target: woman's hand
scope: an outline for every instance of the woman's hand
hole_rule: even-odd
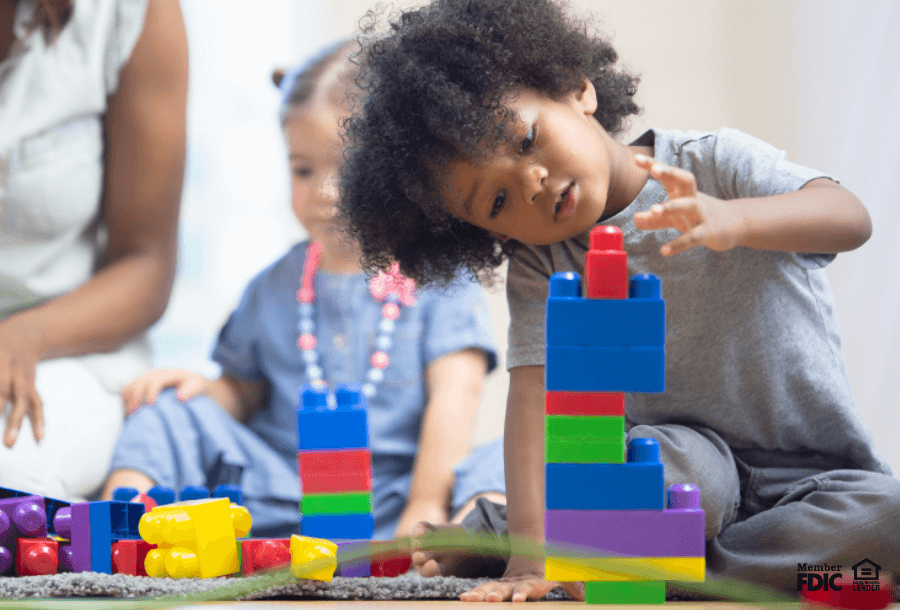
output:
[[[15,316],[0,323],[0,415],[6,410],[7,404],[11,403],[12,407],[7,416],[3,440],[4,445],[10,449],[14,446],[23,420],[26,416],[30,419],[35,440],[39,442],[44,435],[43,405],[35,385],[35,375],[37,363],[41,360],[40,351],[32,337],[16,325]]]
[[[178,400],[184,402],[202,394],[209,394],[212,381],[201,375],[190,371],[179,369],[160,369],[145,373],[127,385],[122,391],[122,396],[127,414],[131,414],[145,404],[151,404],[156,401],[160,392],[167,388],[175,388]]]
[[[669,166],[643,155],[636,155],[635,159],[638,166],[650,171],[650,176],[662,184],[669,196],[669,201],[651,206],[650,211],[635,213],[634,218],[635,227],[644,230],[674,228],[682,233],[679,237],[663,245],[660,251],[663,256],[670,256],[700,245],[719,251],[729,250],[740,244],[746,231],[746,222],[738,207],[727,202],[698,192],[693,174],[683,169]]]

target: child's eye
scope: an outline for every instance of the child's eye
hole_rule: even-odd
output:
[[[529,150],[533,144],[535,139],[535,127],[532,125],[522,142],[520,146],[519,152],[523,153]]]
[[[309,167],[300,166],[292,168],[292,172],[296,177],[305,179],[311,177],[313,173],[312,169]]]
[[[505,199],[506,195],[505,191],[501,191],[496,197],[494,201],[491,209],[489,214],[489,218],[493,219],[501,212],[505,204]]]

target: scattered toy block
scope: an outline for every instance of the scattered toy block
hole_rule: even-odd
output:
[[[625,416],[625,406],[624,392],[585,392],[547,391],[545,397],[546,415]]]
[[[331,581],[337,565],[337,545],[329,540],[297,535],[292,535],[290,541],[290,553],[291,557],[290,570],[291,574],[298,578],[304,578],[314,580]]]
[[[73,560],[74,554],[72,550],[71,544],[60,542],[58,546],[58,572],[60,573],[73,571]]]
[[[111,559],[112,573],[118,573],[136,576],[148,576],[144,566],[147,553],[151,550],[156,547],[141,539],[123,539],[115,542],[111,545],[112,552]]]
[[[368,539],[372,537],[374,529],[374,520],[370,512],[361,514],[323,515],[305,515],[301,517],[300,527],[301,535],[329,539]]]
[[[130,502],[134,498],[140,494],[140,492],[137,488],[131,487],[118,487],[113,490],[111,497],[112,501]]]
[[[147,495],[153,499],[158,506],[170,504],[174,503],[176,499],[176,494],[173,488],[165,486],[155,486],[147,491]]]
[[[394,548],[396,544],[389,541],[372,541],[371,546],[371,576],[376,577],[396,577],[406,573],[410,570],[412,564],[411,555],[409,550]]]
[[[244,504],[244,495],[242,489],[239,485],[229,484],[220,484],[213,489],[211,496],[215,498],[226,497],[230,499],[231,503],[243,506]]]
[[[17,542],[16,569],[16,576],[32,576],[56,574],[58,570],[58,542],[48,538],[19,538]]]
[[[19,545],[17,541],[23,538],[45,538],[47,534],[47,526],[46,505],[43,497],[34,495],[14,496],[0,499],[0,575],[12,574],[17,568],[18,562],[17,558]]]
[[[705,557],[559,557],[547,557],[545,563],[545,578],[549,581],[567,582],[578,581],[656,581],[673,580],[691,582],[702,582],[705,578]]]
[[[43,497],[45,507],[45,511],[47,515],[47,535],[56,535],[53,524],[53,520],[57,511],[61,508],[70,506],[71,503],[47,497]],[[4,487],[0,487],[0,499],[4,499],[28,496],[35,496],[35,494]]]
[[[625,462],[625,446],[623,441],[599,440],[584,440],[554,439],[548,438],[545,442],[545,463],[616,463],[620,464]]]
[[[371,541],[366,539],[361,540],[335,540],[337,547],[337,570],[334,574],[343,577],[368,577],[372,575],[370,559],[371,555]]]
[[[585,603],[590,604],[623,605],[628,604],[632,605],[659,604],[665,603],[666,589],[666,581],[654,581],[623,581],[615,582],[593,581],[585,582]]]
[[[326,514],[344,514],[372,512],[372,492],[365,492],[325,493],[305,493],[301,499],[300,510],[303,515]]]
[[[290,539],[244,539],[239,541],[241,549],[241,569],[243,576],[251,575],[258,571],[281,568],[290,564],[291,560],[290,545]]]
[[[189,501],[210,498],[210,492],[205,486],[191,485],[187,485],[182,487],[179,493],[179,502]]]
[[[196,500],[172,505],[158,506],[141,518],[139,528],[142,538],[148,543],[157,545],[156,549],[150,550],[146,556],[145,568],[149,576],[169,576],[175,578],[194,577],[207,578],[232,574],[238,570],[237,538],[242,537],[249,531],[251,522],[249,513],[246,508],[230,504],[227,498]]]

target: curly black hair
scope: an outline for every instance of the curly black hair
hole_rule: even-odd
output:
[[[347,155],[341,169],[339,215],[350,235],[360,243],[364,267],[370,270],[385,269],[396,259],[402,272],[420,284],[446,284],[465,269],[472,276],[491,279],[497,266],[520,245],[513,240],[498,241],[487,232],[447,213],[441,190],[450,163],[457,160],[480,160],[510,138],[516,117],[502,105],[505,96],[519,88],[531,88],[554,98],[579,89],[585,76],[593,82],[599,99],[595,117],[610,135],[622,131],[626,117],[640,112],[633,100],[638,78],[616,67],[617,54],[608,40],[593,32],[588,23],[568,15],[563,5],[546,0],[437,0],[426,7],[403,12],[389,21],[390,31],[384,36],[373,35],[382,17],[370,11],[360,39],[361,49],[352,60],[361,64],[357,82],[362,97],[355,113],[343,123]]]

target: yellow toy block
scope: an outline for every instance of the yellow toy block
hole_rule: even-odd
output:
[[[545,561],[545,578],[549,581],[565,582],[578,581],[636,581],[643,580],[700,582],[705,580],[705,557],[699,557],[630,557],[608,558],[547,557]]]
[[[190,577],[209,578],[236,573],[238,567],[237,538],[246,535],[251,525],[251,517],[246,508],[230,504],[229,498],[209,498],[159,506],[144,514],[139,523],[139,533],[146,542],[157,545],[156,549],[149,551],[145,560],[145,569],[149,576],[181,578]]]
[[[292,535],[290,541],[290,548],[291,560],[290,571],[295,577],[323,581],[331,581],[337,565],[337,545],[329,540],[297,535]]]

